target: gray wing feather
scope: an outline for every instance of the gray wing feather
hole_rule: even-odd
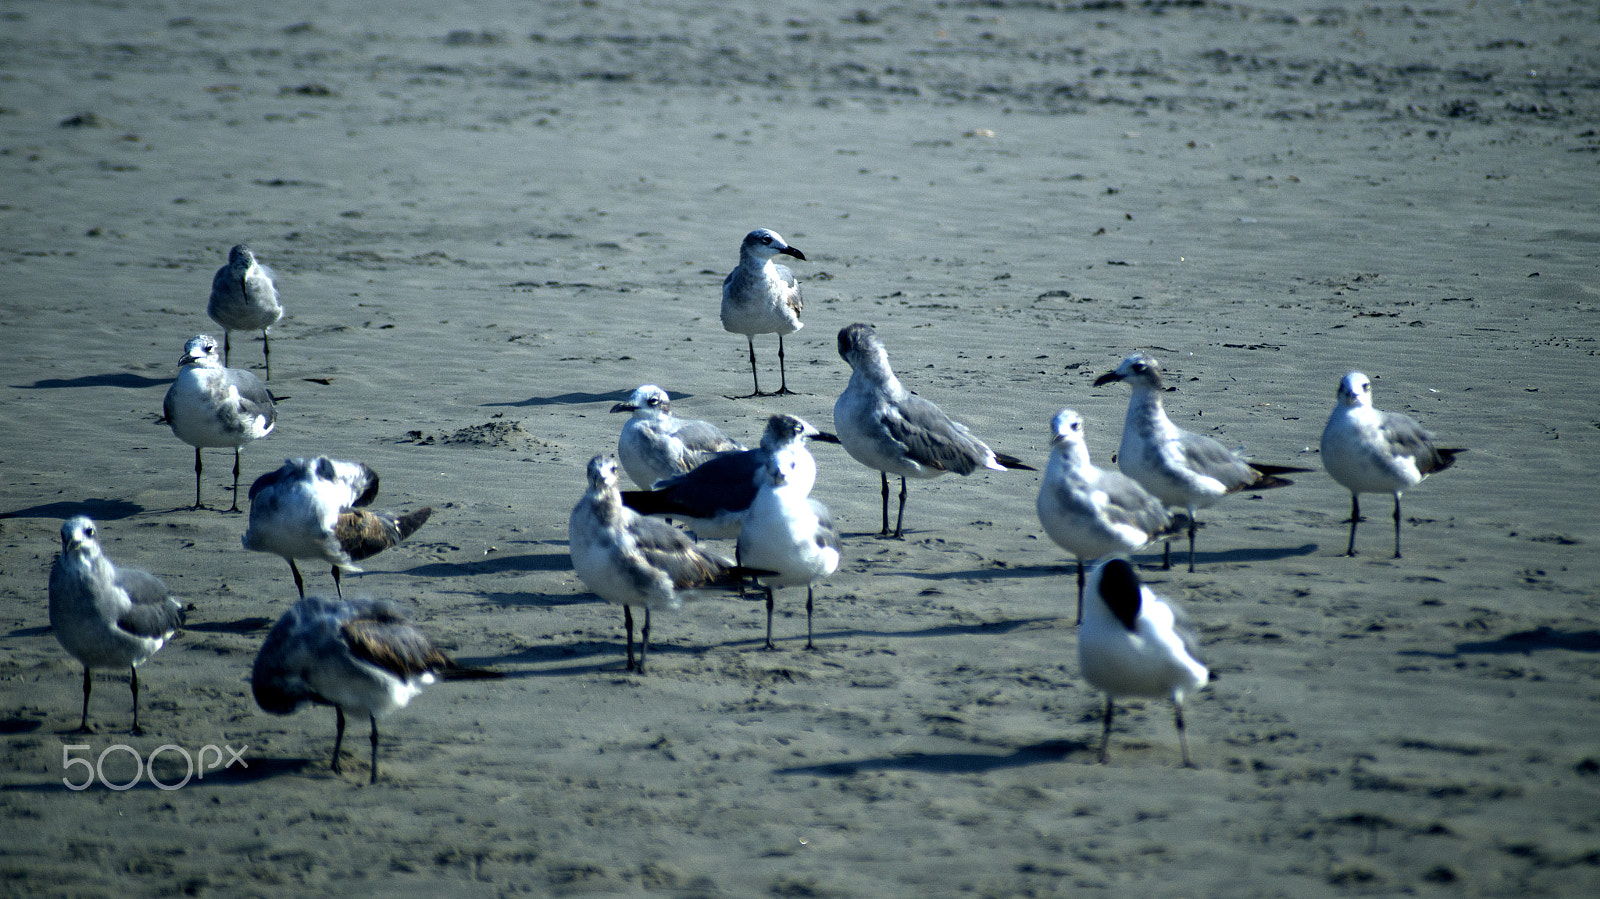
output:
[[[965,426],[953,420],[933,403],[915,395],[910,395],[887,411],[882,418],[884,426],[891,437],[903,445],[912,459],[925,466],[967,475],[977,468],[989,453],[988,447],[972,435]]]
[[[808,498],[808,502],[813,512],[818,517],[818,527],[815,538],[817,545],[837,551],[841,550],[840,536],[837,530],[829,509],[822,503],[814,499]]]
[[[1233,452],[1214,439],[1185,431],[1180,436],[1180,447],[1187,466],[1194,470],[1221,481],[1231,489],[1253,483],[1257,478],[1250,466]]]

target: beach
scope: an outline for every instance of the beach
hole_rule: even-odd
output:
[[[1583,2],[1391,5],[987,2],[892,6],[522,2],[349,4],[292,0],[266,8],[133,1],[5,4],[0,19],[0,821],[0,893],[23,896],[352,894],[532,896],[1593,895],[1600,890],[1600,564],[1587,525],[1600,505],[1600,254],[1600,15]],[[708,420],[752,446],[770,414],[795,414],[826,432],[849,375],[835,336],[853,322],[873,324],[900,379],[991,445],[1043,471],[1057,410],[1080,411],[1095,462],[1112,467],[1130,391],[1092,383],[1136,350],[1161,360],[1172,420],[1265,462],[1311,469],[1283,489],[1235,495],[1200,513],[1196,572],[1160,568],[1160,544],[1135,555],[1143,579],[1194,619],[1214,681],[1184,706],[1194,770],[1181,768],[1169,702],[1121,704],[1108,765],[1097,764],[1104,698],[1078,676],[1073,559],[1043,535],[1034,508],[1041,472],[988,470],[910,482],[904,541],[880,539],[880,478],[835,446],[815,444],[816,489],[843,531],[843,564],[816,588],[816,652],[806,652],[802,591],[778,591],[774,652],[763,651],[764,603],[718,594],[654,616],[648,675],[624,672],[622,610],[587,591],[568,558],[567,523],[591,456],[616,452],[620,402],[642,383],[667,388],[678,416]],[[352,719],[342,776],[329,770],[335,714],[324,706],[278,718],[253,702],[249,668],[271,624],[297,599],[287,564],[240,547],[248,515],[228,512],[231,459],[206,450],[203,510],[193,510],[193,452],[160,419],[185,340],[221,331],[204,311],[212,276],[239,242],[275,270],[286,317],[271,330],[275,432],[244,448],[242,487],[294,456],[361,460],[382,475],[376,509],[435,508],[422,530],[343,579],[343,594],[393,600],[458,661],[505,676],[436,684],[382,723],[382,778],[367,785],[367,723]],[[142,736],[131,736],[127,671],[95,673],[91,735],[77,734],[82,669],[50,633],[46,592],[64,518],[91,516],[113,561],[154,571],[189,607],[186,628],[139,670]],[[1378,408],[1411,414],[1461,459],[1403,496],[1403,558],[1392,559],[1391,499],[1364,494],[1356,557],[1344,557],[1351,496],[1322,470],[1317,447],[1343,374],[1366,372]],[[720,288],[746,232],[760,226],[802,249],[803,329],[785,338],[790,396],[750,398],[748,346],[718,322]],[[187,780],[184,759],[208,747],[240,749],[241,762]],[[260,334],[233,333],[231,365],[263,375]],[[754,338],[763,388],[777,385],[777,339]],[[306,562],[307,593],[333,594],[327,567]]]

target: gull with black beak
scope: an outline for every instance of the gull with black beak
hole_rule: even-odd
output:
[[[262,331],[265,375],[270,381],[270,348],[269,329],[282,318],[284,311],[279,301],[271,269],[259,263],[248,246],[241,244],[231,247],[228,263],[215,273],[207,310],[209,317],[225,329],[223,362],[227,364],[230,348],[231,330]]]
[[[1182,508],[1188,512],[1189,572],[1194,572],[1197,511],[1241,490],[1255,491],[1293,484],[1280,475],[1309,469],[1253,463],[1212,438],[1179,428],[1165,413],[1161,397],[1164,388],[1158,361],[1145,354],[1137,353],[1126,358],[1116,369],[1095,380],[1094,387],[1124,380],[1133,388],[1117,458],[1118,468],[1171,508]]]
[[[733,538],[739,535],[746,512],[756,498],[762,471],[777,452],[808,439],[839,444],[840,438],[818,430],[800,418],[787,414],[770,416],[758,449],[719,455],[685,474],[662,481],[653,490],[622,492],[622,503],[641,514],[662,516],[681,522],[700,538]]]
[[[279,469],[259,477],[248,492],[251,503],[249,526],[242,538],[244,549],[279,554],[290,566],[300,598],[305,599],[304,583],[294,559],[320,559],[331,564],[336,591],[342,599],[341,571],[362,571],[355,563],[400,543],[423,525],[433,513],[428,506],[403,515],[362,509],[376,498],[379,486],[378,474],[364,463],[341,461],[323,457],[288,459]]]
[[[90,733],[88,717],[93,668],[129,668],[133,710],[132,734],[140,735],[137,667],[156,653],[184,622],[184,608],[157,577],[140,569],[116,566],[104,554],[96,538],[96,524],[85,516],[76,516],[64,522],[60,532],[62,549],[52,568],[49,584],[49,615],[51,629],[62,646],[84,665],[82,714],[79,732]]]
[[[1051,420],[1052,454],[1040,486],[1036,507],[1040,523],[1051,540],[1077,558],[1077,622],[1083,622],[1085,563],[1109,555],[1135,552],[1161,536],[1168,536],[1186,524],[1185,516],[1173,516],[1161,501],[1123,473],[1100,468],[1092,463],[1086,443],[1083,416],[1071,409],[1061,409]]]
[[[806,257],[798,248],[788,245],[780,235],[770,229],[760,228],[748,233],[741,243],[739,265],[725,277],[722,290],[721,321],[725,330],[747,336],[754,389],[750,397],[791,394],[786,384],[785,358],[783,336],[801,330],[800,314],[803,307],[800,287],[790,268],[773,261],[777,255],[786,255],[805,262]],[[753,342],[754,334],[778,334],[781,386],[774,394],[760,391]]]
[[[235,451],[233,474],[233,501],[229,511],[238,511],[237,502],[242,447],[271,433],[275,425],[276,415],[274,400],[263,382],[249,371],[226,368],[217,354],[215,338],[208,335],[196,335],[186,342],[178,376],[164,397],[163,408],[165,420],[175,435],[195,448],[195,510],[201,509],[202,447],[232,447]]]
[[[632,412],[618,437],[618,458],[623,468],[639,487],[648,490],[661,480],[685,473],[717,456],[747,449],[715,426],[706,421],[678,418],[671,413],[671,400],[666,391],[656,385],[646,384],[635,389],[627,400],[612,407],[611,413]]]
[[[1400,558],[1401,492],[1418,484],[1431,474],[1449,468],[1464,449],[1435,447],[1433,436],[1406,414],[1377,410],[1372,404],[1370,379],[1359,371],[1349,372],[1341,379],[1335,407],[1321,436],[1320,453],[1326,472],[1352,493],[1351,525],[1346,556],[1355,556],[1354,542],[1357,524],[1360,520],[1359,493],[1391,493],[1394,498],[1394,558]]]
[[[906,389],[892,371],[884,344],[870,325],[858,323],[842,328],[838,335],[838,353],[852,368],[851,379],[834,406],[834,425],[844,449],[860,463],[882,474],[883,526],[881,535],[888,535],[889,473],[900,476],[899,510],[893,537],[901,538],[907,490],[906,478],[932,478],[950,472],[965,476],[981,468],[996,470],[1036,470],[1016,458],[993,451],[962,424],[951,419],[938,406]]]
[[[1115,700],[1121,697],[1171,698],[1184,766],[1193,767],[1187,748],[1182,706],[1185,696],[1209,683],[1210,673],[1199,657],[1195,633],[1178,609],[1143,585],[1128,560],[1114,556],[1095,567],[1089,576],[1084,618],[1078,636],[1080,671],[1089,684],[1107,695],[1099,762],[1107,763]]]

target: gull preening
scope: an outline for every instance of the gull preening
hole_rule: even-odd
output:
[[[1224,497],[1243,490],[1255,491],[1293,484],[1280,475],[1309,469],[1255,463],[1211,438],[1176,426],[1165,413],[1160,395],[1164,388],[1157,359],[1141,353],[1129,356],[1113,371],[1100,376],[1093,384],[1097,387],[1116,381],[1127,381],[1132,390],[1117,458],[1119,468],[1171,508],[1182,508],[1188,512],[1189,571],[1194,572],[1194,549],[1198,510],[1212,505]]]
[[[1401,494],[1434,473],[1449,468],[1464,448],[1441,449],[1435,446],[1433,436],[1406,414],[1379,410],[1372,405],[1370,379],[1359,371],[1350,371],[1340,380],[1336,404],[1321,436],[1320,453],[1327,473],[1353,494],[1347,556],[1355,556],[1355,533],[1360,518],[1359,493],[1391,493],[1394,498],[1394,558],[1400,558]]]
[[[761,473],[775,453],[808,439],[832,443],[841,442],[835,435],[819,431],[808,423],[792,415],[770,416],[758,449],[720,455],[685,474],[659,482],[654,490],[622,492],[622,503],[641,514],[667,517],[683,523],[700,538],[733,538],[739,535],[746,512],[757,495]]]
[[[778,233],[761,227],[749,232],[741,242],[739,265],[725,277],[722,290],[721,321],[725,330],[747,336],[754,389],[750,397],[791,394],[786,384],[785,358],[783,336],[802,329],[800,314],[803,306],[800,287],[792,271],[785,266],[774,262],[774,257],[781,254],[805,261],[806,257],[800,250],[787,244]],[[753,341],[754,334],[777,333],[779,343],[780,389],[774,393],[760,392]]]
[[[299,596],[305,598],[304,584],[295,559],[321,559],[331,564],[336,592],[342,597],[341,571],[362,571],[355,563],[398,544],[421,527],[431,515],[431,506],[400,515],[363,509],[376,498],[380,481],[376,473],[363,463],[340,461],[322,457],[288,459],[280,468],[257,479],[248,493],[251,503],[249,526],[241,541],[246,549],[280,555],[290,565]]]
[[[842,329],[838,335],[838,353],[852,368],[851,379],[834,406],[834,427],[845,450],[861,464],[880,472],[882,478],[883,534],[888,536],[889,474],[900,475],[899,511],[893,536],[900,539],[907,491],[906,478],[933,478],[950,471],[965,476],[980,468],[1034,470],[1016,458],[993,451],[961,424],[952,419],[933,403],[910,392],[899,381],[890,367],[886,348],[871,326],[857,322]]]
[[[217,271],[214,277],[207,310],[209,317],[225,329],[223,364],[228,362],[231,330],[252,331],[262,331],[265,375],[270,381],[270,345],[268,330],[282,318],[283,312],[274,284],[272,270],[259,263],[248,246],[242,244],[231,247],[228,264]]]
[[[587,490],[569,516],[569,548],[574,569],[587,588],[608,602],[624,606],[626,635],[627,670],[643,674],[649,644],[652,610],[677,610],[697,590],[738,587],[744,573],[729,560],[700,548],[688,534],[665,522],[643,517],[623,504],[618,485],[618,466],[616,460],[598,454],[587,463]],[[632,607],[644,607],[640,654],[635,664]]]
[[[163,405],[165,419],[174,434],[195,449],[195,510],[201,509],[202,447],[232,447],[236,453],[233,474],[233,501],[229,511],[238,511],[237,503],[242,447],[271,433],[275,425],[276,415],[274,400],[261,380],[248,371],[226,368],[216,352],[216,340],[208,335],[196,335],[188,340],[179,361],[179,374],[165,395]]]
[[[803,440],[794,440],[773,452],[759,478],[759,489],[747,512],[737,541],[739,563],[772,572],[758,578],[766,593],[766,649],[773,649],[772,626],[775,587],[804,585],[807,590],[807,650],[814,649],[812,623],[814,582],[835,573],[840,563],[840,538],[827,507],[809,496],[816,477],[816,463]]]
[[[1182,707],[1185,695],[1204,686],[1211,676],[1199,656],[1195,634],[1175,608],[1142,584],[1129,561],[1113,556],[1095,567],[1089,576],[1084,618],[1078,636],[1080,671],[1089,684],[1106,695],[1103,736],[1099,756],[1100,763],[1107,763],[1115,700],[1121,697],[1166,698],[1172,700],[1184,767],[1193,767],[1187,747]]]
[[[306,702],[336,707],[337,727],[331,767],[335,774],[342,773],[341,754],[346,712],[369,717],[371,751],[369,784],[379,779],[377,719],[406,706],[423,688],[459,667],[391,603],[371,599],[336,600],[315,596],[299,600],[273,625],[254,662],[251,683],[256,702],[265,712],[288,716]]]
[[[93,668],[129,668],[133,710],[132,734],[141,734],[138,713],[138,667],[160,649],[185,621],[183,606],[157,577],[140,569],[116,566],[104,554],[96,538],[96,524],[85,516],[75,516],[64,523],[60,532],[62,549],[53,566],[49,583],[49,617],[52,631],[62,646],[84,666],[82,713],[79,732],[90,733],[88,718]]]
[[[1077,622],[1083,621],[1085,564],[1107,555],[1133,553],[1160,537],[1172,535],[1188,521],[1183,515],[1173,517],[1163,502],[1121,472],[1103,469],[1092,463],[1086,442],[1082,415],[1065,407],[1051,419],[1052,453],[1039,489],[1036,505],[1039,520],[1049,539],[1076,557],[1078,595]]]
[[[661,480],[685,473],[721,454],[747,449],[708,421],[678,418],[672,414],[670,399],[666,391],[655,385],[647,384],[636,388],[627,400],[612,407],[611,413],[632,412],[618,437],[618,458],[624,470],[639,487],[648,490]]]

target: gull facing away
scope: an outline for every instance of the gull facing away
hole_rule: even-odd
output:
[[[700,548],[689,535],[665,522],[643,517],[623,504],[618,487],[617,461],[598,454],[587,463],[587,490],[569,516],[569,547],[574,569],[587,588],[607,601],[625,607],[627,670],[643,674],[649,643],[652,609],[677,610],[696,591],[721,587],[737,588],[745,571],[726,559]],[[638,661],[633,658],[633,606],[642,606],[645,610]]]
[[[774,257],[781,254],[805,261],[806,257],[800,250],[787,244],[778,233],[761,227],[750,232],[742,240],[739,265],[725,277],[722,290],[721,321],[726,331],[746,335],[755,392],[745,398],[794,393],[787,388],[783,336],[802,329],[800,314],[803,306],[800,287],[792,271],[785,266],[774,262]],[[774,394],[760,391],[753,342],[754,334],[778,334],[781,386]]]
[[[1117,458],[1119,468],[1171,508],[1183,508],[1188,512],[1189,572],[1194,572],[1194,549],[1198,510],[1241,490],[1255,491],[1293,484],[1279,475],[1305,471],[1309,469],[1253,463],[1210,437],[1189,432],[1175,425],[1165,413],[1160,394],[1164,390],[1158,361],[1143,353],[1128,356],[1115,370],[1100,376],[1093,384],[1097,387],[1116,381],[1126,381],[1133,388]],[[1168,554],[1165,567],[1171,567]]]
[[[900,539],[907,491],[906,478],[933,478],[950,471],[965,476],[980,468],[1035,470],[1014,457],[993,451],[961,424],[952,419],[933,403],[910,392],[898,381],[889,364],[886,348],[871,326],[857,322],[842,329],[838,335],[838,353],[852,368],[851,379],[834,406],[834,424],[840,440],[849,455],[868,468],[879,470],[882,478],[883,524],[881,535],[888,535],[889,474],[900,475],[899,510],[893,537]]]
[[[656,385],[646,384],[635,389],[628,400],[612,407],[611,412],[633,412],[618,438],[618,458],[623,468],[639,487],[648,490],[661,480],[685,473],[719,455],[747,449],[715,426],[705,421],[678,418],[672,414],[670,399],[666,391]]]
[[[251,372],[226,368],[217,355],[215,338],[208,335],[196,335],[186,342],[178,376],[164,397],[163,409],[166,422],[177,437],[195,448],[195,510],[201,509],[202,447],[231,447],[235,450],[233,501],[229,511],[238,511],[237,502],[242,447],[271,433],[275,425],[276,413],[274,401],[264,383]]]
[[[816,462],[802,440],[796,440],[774,451],[761,473],[759,489],[746,514],[737,545],[740,564],[774,572],[757,578],[765,589],[767,620],[765,649],[776,649],[772,641],[772,621],[775,587],[805,585],[807,589],[807,650],[814,649],[812,625],[813,583],[836,572],[840,563],[840,538],[827,507],[809,496],[816,477]]]
[[[341,754],[347,711],[369,717],[371,752],[369,784],[379,779],[377,719],[405,706],[426,686],[441,678],[499,677],[497,672],[461,668],[405,617],[398,607],[385,601],[362,599],[346,601],[315,596],[301,599],[280,618],[269,633],[254,662],[251,683],[256,702],[264,711],[277,715],[290,715],[306,702],[336,707],[337,725],[331,768],[336,775],[342,773]]]
[[[1400,559],[1401,493],[1434,473],[1449,468],[1464,448],[1443,449],[1435,447],[1433,436],[1406,414],[1378,410],[1372,406],[1370,379],[1359,371],[1350,371],[1340,380],[1335,407],[1322,434],[1320,448],[1323,465],[1330,476],[1352,493],[1350,538],[1346,554],[1353,557],[1356,528],[1360,518],[1359,493],[1391,493],[1394,498],[1394,558]]]
[[[157,577],[140,569],[115,566],[97,543],[95,523],[85,516],[75,516],[64,523],[61,529],[62,549],[53,566],[49,583],[49,616],[52,630],[61,646],[84,665],[82,715],[78,733],[92,733],[88,720],[93,668],[129,668],[133,710],[132,734],[142,734],[138,716],[138,666],[155,654],[185,621],[183,606]]]
[[[762,470],[777,451],[808,439],[839,444],[839,437],[818,430],[803,420],[791,415],[770,416],[758,449],[719,455],[687,473],[659,483],[655,490],[622,492],[622,503],[641,514],[665,516],[682,522],[701,538],[733,538],[739,535],[746,512],[757,495]]]
[[[282,318],[284,311],[279,301],[271,269],[259,263],[248,246],[242,244],[231,247],[228,264],[219,269],[214,277],[207,310],[209,317],[225,329],[223,364],[228,362],[231,330],[253,331],[261,330],[266,378],[270,381],[270,343],[267,330]]]
[[[1204,686],[1211,676],[1199,657],[1195,634],[1179,611],[1142,584],[1129,561],[1114,556],[1097,565],[1089,575],[1085,613],[1078,637],[1080,671],[1090,685],[1106,694],[1103,737],[1098,761],[1107,763],[1115,700],[1120,697],[1171,698],[1184,767],[1193,767],[1187,748],[1182,706],[1185,695]]]
[[[251,504],[249,526],[242,538],[244,549],[277,554],[289,563],[300,598],[305,599],[304,583],[294,559],[321,559],[331,564],[336,591],[342,598],[341,571],[362,571],[353,563],[372,556],[399,543],[420,528],[432,514],[430,506],[402,515],[363,509],[376,498],[380,481],[376,473],[363,463],[339,461],[323,457],[288,459],[280,468],[257,479],[248,493]]]
[[[1082,415],[1066,407],[1051,418],[1052,454],[1040,486],[1036,507],[1039,520],[1049,539],[1076,557],[1078,594],[1077,621],[1082,623],[1086,564],[1107,555],[1133,553],[1159,537],[1170,536],[1187,523],[1185,516],[1173,516],[1159,499],[1123,473],[1100,468],[1092,464],[1086,442]]]

